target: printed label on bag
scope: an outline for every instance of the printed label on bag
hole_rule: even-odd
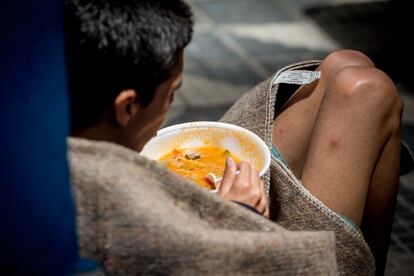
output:
[[[285,83],[290,84],[296,84],[300,85],[312,83],[314,81],[320,78],[322,72],[318,71],[298,70],[290,70],[292,71],[287,71],[280,74],[276,79],[273,84]]]

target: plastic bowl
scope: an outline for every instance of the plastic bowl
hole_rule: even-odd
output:
[[[264,175],[270,166],[271,158],[269,149],[261,138],[252,132],[248,130],[235,125],[217,122],[190,122],[167,127],[158,131],[156,136],[151,139],[146,145],[141,153],[143,155],[150,159],[157,160],[175,148],[184,148],[208,146],[214,146],[227,149],[242,160],[247,161],[259,172],[260,176]]]

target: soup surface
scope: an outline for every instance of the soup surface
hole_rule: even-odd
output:
[[[218,147],[207,146],[205,147],[183,148],[177,148],[173,150],[159,159],[162,164],[170,170],[183,176],[210,190],[215,189],[215,185],[207,177],[208,173],[212,173],[218,177],[222,177],[225,169],[225,162],[227,157],[232,157],[236,163],[240,162],[240,159],[229,151]]]

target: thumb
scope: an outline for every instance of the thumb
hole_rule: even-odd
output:
[[[231,189],[232,186],[236,179],[236,165],[234,161],[230,156],[226,160],[226,166],[223,177],[219,189],[219,194],[223,195],[224,194],[228,193]]]

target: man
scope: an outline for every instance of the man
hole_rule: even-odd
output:
[[[92,4],[87,1],[73,1],[73,5],[67,8],[68,28],[70,78],[72,107],[72,136],[96,140],[111,141],[139,152],[160,127],[173,100],[175,91],[181,86],[183,76],[183,49],[190,42],[192,34],[192,25],[191,12],[188,6],[182,2],[118,1],[107,3],[98,1]],[[268,217],[268,208],[263,184],[256,171],[252,169],[248,163],[242,162],[237,165],[229,158],[230,169],[225,177],[219,193],[224,198],[254,207],[261,213]],[[122,13],[128,14],[131,18],[122,18]],[[240,175],[234,176],[236,169],[240,169]],[[89,15],[90,18],[75,18]]]
[[[339,272],[348,273],[372,273],[374,268],[371,253],[361,235],[356,234],[360,224],[377,261],[377,272],[381,273],[384,265],[398,181],[399,153],[399,131],[402,103],[394,86],[387,76],[373,67],[372,62],[360,53],[349,51],[336,52],[325,59],[318,67],[323,76],[315,84],[301,86],[277,113],[274,124],[264,119],[253,127],[251,121],[267,103],[261,104],[259,98],[265,99],[269,80],[241,99],[225,116],[224,120],[250,128],[273,129],[273,141],[284,158],[285,168],[273,163],[272,184],[282,202],[291,191],[280,186],[285,180],[273,172],[285,173],[302,188],[303,205],[289,200],[270,216],[275,221],[292,230],[310,230],[314,232],[290,232],[259,216],[248,212],[231,200],[249,206],[264,216],[270,215],[263,182],[247,162],[236,164],[228,159],[218,198],[137,154],[160,127],[182,80],[183,52],[192,35],[191,11],[183,1],[161,1],[125,0],[111,1],[71,0],[66,6],[68,56],[71,100],[72,137],[69,142],[72,176],[78,209],[80,244],[82,254],[103,263],[107,273],[124,274],[149,273],[298,273],[327,274]],[[331,234],[314,230],[335,230],[336,242]]]

